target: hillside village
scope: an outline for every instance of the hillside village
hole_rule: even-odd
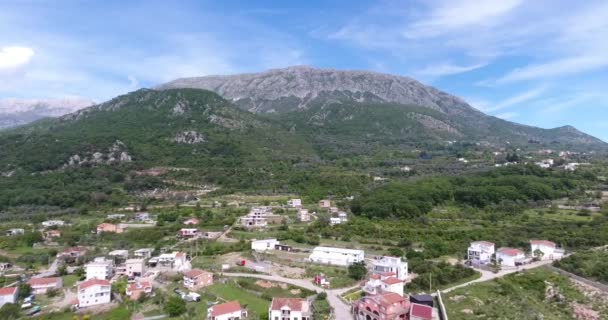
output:
[[[261,237],[274,228],[285,228],[322,222],[332,228],[349,222],[349,213],[338,205],[339,201],[325,199],[312,204],[303,203],[302,199],[295,198],[282,203],[273,202],[249,207],[242,215],[234,218],[234,223],[206,229],[203,215],[181,216],[175,220],[167,247],[149,242],[149,247],[61,246],[62,238],[72,225],[67,221],[55,219],[6,230],[6,237],[15,239],[34,234],[41,241],[33,243],[36,248],[52,248],[57,253],[39,266],[3,263],[1,271],[7,285],[0,290],[0,304],[12,303],[21,306],[25,315],[51,315],[68,312],[83,315],[97,314],[120,309],[132,302],[140,305],[140,315],[155,314],[169,316],[170,308],[155,306],[152,301],[174,302],[179,308],[189,306],[198,317],[203,314],[210,320],[251,319],[311,320],[316,319],[397,319],[430,320],[447,319],[447,310],[441,298],[441,291],[450,290],[450,286],[408,289],[412,281],[421,275],[412,272],[405,257],[388,255],[344,246],[312,245]],[[470,275],[451,285],[458,287],[481,280],[486,281],[529,269],[550,264],[570,254],[551,240],[530,239],[527,247],[497,247],[488,238],[472,242],[458,263],[470,271]],[[164,227],[163,214],[141,211],[135,206],[105,216],[102,222],[91,225],[90,236],[99,239],[136,230],[148,232]],[[199,256],[198,246],[209,246],[214,243],[239,246],[244,251],[239,255],[215,255],[210,259]],[[216,290],[239,289],[257,299],[261,296],[269,300],[261,305],[251,304],[251,298]],[[248,241],[231,237],[243,233],[249,235]]]

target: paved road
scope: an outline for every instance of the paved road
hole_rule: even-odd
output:
[[[477,269],[474,269],[482,274],[480,278],[458,285],[443,290],[439,290],[443,293],[447,293],[456,289],[464,287],[474,283],[489,281],[498,278],[520,271],[531,269],[550,264],[555,260],[545,260],[541,261],[535,262],[515,268],[504,269],[496,273],[489,271]]]
[[[351,306],[343,302],[339,297],[341,295],[347,291],[359,286],[358,285],[348,288],[325,290],[314,285],[312,283],[310,279],[295,279],[287,278],[276,275],[249,274],[247,273],[223,273],[223,275],[231,277],[247,277],[286,283],[301,287],[318,293],[323,292],[327,292],[327,299],[335,314],[335,319],[344,320],[353,319],[351,311]]]
[[[47,270],[31,277],[34,278],[39,278],[50,277],[56,274],[57,268],[58,270],[59,263],[57,258],[55,258]]]

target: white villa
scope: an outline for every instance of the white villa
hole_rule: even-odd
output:
[[[186,258],[186,254],[182,252],[174,252],[170,253],[161,254],[158,258],[158,263],[162,265],[170,265],[173,270],[178,271],[187,271],[191,269],[190,265]]]
[[[318,204],[319,207],[322,208],[327,208],[331,207],[331,203],[330,200],[324,199],[325,200],[320,200]]]
[[[112,260],[109,260],[103,257],[98,257],[93,260],[85,265],[86,276],[86,280],[97,279],[105,280],[109,280],[113,276],[114,272],[114,264]]]
[[[330,220],[329,218],[330,225],[337,225],[342,223],[342,220],[340,218],[334,217],[330,217]]]
[[[268,319],[295,320],[312,320],[312,312],[309,301],[305,299],[291,298],[273,298],[272,302],[269,308],[269,315]]]
[[[346,212],[342,211],[338,212],[338,218],[339,218],[341,222],[347,222],[348,220],[348,216]]]
[[[277,239],[265,239],[263,240],[255,240],[251,242],[251,248],[252,250],[260,252],[261,251],[274,250],[276,245],[280,243]]]
[[[60,220],[48,220],[43,222],[42,221],[42,226],[46,228],[56,226],[62,226],[66,223],[64,221]]]
[[[364,261],[364,250],[347,249],[330,247],[315,247],[308,259],[312,262],[322,264],[327,264],[341,266],[348,266],[356,262]]]
[[[288,201],[288,206],[293,208],[300,207],[302,206],[302,202],[301,199],[292,199]]]
[[[110,282],[106,280],[95,279],[91,279],[83,282],[78,285],[78,307],[84,307],[108,303],[111,301],[111,286]]]
[[[543,253],[542,254],[541,260],[551,260],[562,257],[564,253],[564,251],[560,249],[557,249],[557,245],[553,242],[546,240],[530,240],[531,252],[534,257],[536,249]]]
[[[497,250],[496,255],[496,261],[502,266],[506,266],[513,267],[524,262],[526,258],[524,253],[521,249],[502,247]]]
[[[269,207],[252,207],[248,214],[240,218],[239,222],[242,226],[249,227],[263,227],[267,226],[268,222],[267,221],[267,217],[272,214],[272,209]]]
[[[474,265],[484,264],[488,264],[491,262],[492,256],[495,252],[495,244],[491,242],[485,241],[475,241],[471,242],[467,252],[467,260],[471,262]]]
[[[151,257],[154,250],[153,248],[142,248],[134,251],[134,256],[138,258],[146,258],[146,259]]]
[[[408,277],[408,263],[400,257],[383,256],[379,259],[374,260],[372,263],[372,272],[375,274],[383,274],[389,272],[394,273],[394,277],[400,280],[406,280]]]

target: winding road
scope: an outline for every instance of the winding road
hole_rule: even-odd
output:
[[[312,283],[309,279],[291,279],[276,275],[248,274],[250,273],[223,273],[224,276],[233,277],[246,277],[286,283],[304,288],[318,293],[322,292],[326,292],[328,302],[334,311],[335,319],[345,320],[353,318],[351,311],[351,306],[342,301],[339,296],[340,296],[349,290],[360,286],[358,285],[347,288],[325,290],[314,285]]]

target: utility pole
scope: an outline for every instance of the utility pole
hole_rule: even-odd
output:
[[[429,275],[429,293],[433,292],[432,291],[432,272],[430,272]]]

